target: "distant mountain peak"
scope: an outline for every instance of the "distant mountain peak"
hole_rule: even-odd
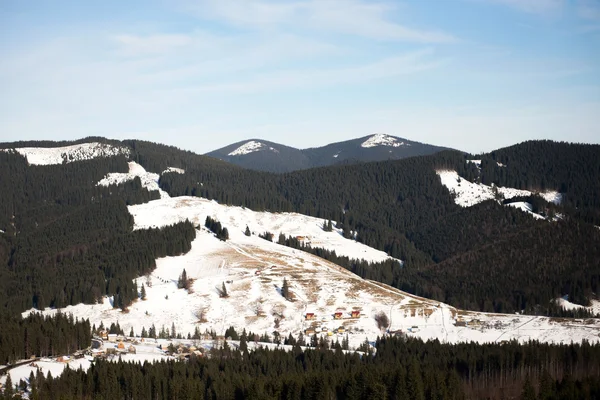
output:
[[[280,152],[272,147],[258,141],[252,140],[242,145],[228,154],[228,156],[239,156],[248,154],[259,151],[270,150],[276,153]]]
[[[233,151],[228,154],[230,156],[236,156],[248,154],[254,152],[263,150],[266,146],[262,143],[257,141],[252,140],[242,145]]]
[[[240,141],[208,153],[208,155],[246,168],[279,173],[338,164],[345,165],[361,162],[370,162],[390,160],[396,160],[408,157],[428,155],[447,149],[381,133],[371,135],[339,142],[328,144],[324,146],[304,149],[303,150],[256,138]]]
[[[375,134],[360,145],[364,148],[369,148],[379,146],[385,146],[398,147],[406,145],[406,146],[410,146],[410,144],[403,142],[405,141],[400,141],[396,138],[392,136],[385,134]]]

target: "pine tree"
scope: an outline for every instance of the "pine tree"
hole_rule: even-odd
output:
[[[246,226],[245,232],[244,232],[246,236],[249,236],[247,237],[251,236],[251,232],[248,226]]]
[[[134,332],[133,327],[131,327],[129,335],[129,337],[133,337],[135,336]]]
[[[189,283],[187,276],[186,270],[184,268],[178,280],[178,288],[182,289],[188,289]]]
[[[521,399],[526,400],[536,400],[537,397],[533,386],[529,377],[526,377],[526,380],[524,384],[523,389],[521,396]]]
[[[290,297],[289,286],[286,278],[284,278],[282,287],[281,291],[282,295],[286,300],[290,300]]]
[[[228,293],[224,282],[223,281],[220,293],[220,297],[225,298],[229,297],[228,296]]]
[[[176,337],[176,329],[174,323],[175,322],[172,322],[171,335],[171,337]]]
[[[141,289],[141,298],[142,300],[146,300],[147,297],[145,287],[143,283],[142,282]]]
[[[10,373],[9,374],[8,372],[7,377],[5,384],[4,394],[4,398],[9,399],[11,399],[13,395],[14,391],[14,387],[12,381]]]

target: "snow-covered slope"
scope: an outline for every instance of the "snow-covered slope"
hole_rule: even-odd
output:
[[[533,194],[532,192],[525,190],[503,187],[494,187],[481,184],[473,183],[459,176],[456,171],[446,170],[440,170],[436,172],[440,176],[441,182],[455,196],[454,199],[457,205],[464,207],[469,207],[487,200],[493,199],[497,196],[493,191],[497,191],[499,197],[503,199],[509,199],[520,196],[529,196]],[[555,191],[549,191],[542,193],[536,193],[548,201],[559,204],[562,198],[561,194]],[[517,207],[523,209],[523,205],[514,205]],[[472,162],[478,161],[476,160],[469,160]]]
[[[143,186],[149,190],[158,190],[162,198],[166,198],[170,197],[167,192],[161,190],[158,183],[159,179],[159,174],[148,172],[140,165],[135,162],[129,162],[129,173],[109,173],[101,180],[96,184],[102,186],[117,185],[122,184],[127,181],[132,180],[136,177],[139,177]]]
[[[507,205],[518,209],[529,214],[533,217],[537,219],[544,219],[546,218],[541,215],[537,214],[532,211],[532,207],[533,208],[531,204],[526,202],[515,202],[507,204]]]
[[[399,147],[404,145],[411,146],[407,142],[406,145],[403,141],[399,141],[394,137],[384,134],[375,134],[361,144],[361,147],[365,148],[369,148],[379,146],[384,146]]]
[[[111,307],[111,298],[106,298],[102,304],[69,306],[61,311],[88,319],[97,326],[102,321],[106,325],[117,321],[127,333],[132,327],[136,334],[152,325],[169,328],[174,322],[177,331],[185,335],[197,327],[202,331],[214,329],[220,335],[230,326],[259,333],[279,332],[282,336],[317,333],[335,339],[341,327],[348,334],[351,346],[357,346],[367,338],[372,340],[382,333],[375,321],[375,315],[382,312],[390,318],[390,331],[401,330],[417,337],[452,342],[468,341],[493,342],[515,339],[522,341],[535,339],[547,342],[599,341],[600,320],[570,320],[516,315],[488,314],[458,310],[445,304],[411,295],[380,283],[364,280],[340,267],[315,256],[270,242],[253,235],[248,237],[243,234],[246,224],[255,232],[265,232],[310,235],[323,247],[333,247],[339,253],[375,260],[386,258],[385,254],[365,248],[340,236],[338,232],[326,233],[319,229],[324,221],[295,214],[279,214],[259,213],[236,207],[228,207],[203,199],[184,197],[159,199],[146,204],[129,207],[138,229],[153,226],[160,226],[187,218],[202,225],[207,214],[216,217],[230,231],[230,240],[222,242],[204,228],[198,230],[190,252],[182,256],[158,258],[156,270],[148,277],[139,277],[136,283],[146,285],[147,300],[137,300],[126,313]],[[184,268],[193,282],[190,292],[177,287],[177,281]],[[292,300],[286,300],[281,293],[284,277],[289,283]],[[360,311],[359,318],[351,318],[351,311]],[[314,313],[316,319],[306,320],[306,313]],[[219,294],[224,284],[228,297]],[[57,310],[45,310],[46,315]],[[341,312],[339,320],[333,315]]]
[[[237,156],[249,154],[253,152],[260,151],[268,149],[274,152],[279,152],[274,148],[266,145],[260,142],[256,141],[249,141],[228,154],[228,156]]]
[[[331,232],[325,232],[322,228],[325,220],[296,213],[282,213],[256,212],[246,208],[221,205],[216,202],[196,197],[177,197],[160,201],[154,201],[144,204],[129,207],[130,213],[134,216],[135,224],[135,229],[139,229],[164,226],[188,219],[196,225],[203,226],[207,216],[215,218],[228,228],[230,236],[237,241],[244,241],[246,237],[244,233],[246,226],[257,235],[266,231],[271,232],[276,241],[280,232],[287,236],[302,236],[304,242],[314,247],[318,247],[336,251],[336,254],[358,259],[362,259],[372,262],[379,262],[390,258],[385,252],[374,249],[359,242],[344,238],[341,229],[335,229]]]
[[[185,170],[180,168],[172,167],[168,167],[167,169],[162,172],[162,174],[173,172],[174,173],[184,174],[185,172]]]
[[[29,165],[48,165],[59,164],[87,160],[100,157],[107,157],[119,155],[129,156],[130,152],[129,148],[125,147],[119,147],[108,144],[98,143],[85,143],[70,146],[50,148],[15,148],[16,151],[27,158]]]

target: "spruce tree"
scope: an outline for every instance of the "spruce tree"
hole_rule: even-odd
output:
[[[290,300],[290,297],[289,286],[286,278],[284,278],[282,287],[281,291],[282,295],[286,300]]]
[[[249,236],[247,237],[251,236],[251,232],[248,226],[246,226],[245,232],[244,232],[246,236]]]
[[[146,300],[147,297],[145,287],[143,283],[142,282],[141,289],[141,298],[142,300]]]

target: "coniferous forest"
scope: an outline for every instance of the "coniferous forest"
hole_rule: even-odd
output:
[[[444,345],[436,341],[424,343],[418,340],[401,338],[386,338],[375,341],[373,349],[366,343],[362,353],[344,353],[338,342],[332,350],[320,347],[304,350],[297,346],[291,351],[262,349],[241,351],[230,345],[214,350],[206,357],[192,357],[188,362],[166,361],[139,365],[134,363],[98,361],[86,372],[67,369],[58,379],[40,374],[32,379],[32,399],[52,398],[59,393],[62,399],[322,399],[492,399],[510,398],[531,399],[594,399],[600,396],[600,347],[596,345],[545,345],[533,342],[522,345],[514,343],[487,345],[464,344]],[[240,348],[245,343],[241,337]]]
[[[110,295],[114,306],[124,310],[142,295],[133,278],[152,272],[157,257],[182,254],[190,250],[196,229],[188,220],[162,229],[135,230],[127,206],[159,198],[159,192],[145,189],[138,178],[119,185],[96,186],[108,172],[128,172],[127,161],[136,161],[149,171],[160,172],[169,167],[183,168],[186,174],[163,173],[158,185],[172,196],[201,196],[221,203],[274,212],[298,212],[327,220],[346,235],[404,261],[376,263],[348,259],[318,248],[303,247],[292,237],[280,237],[279,243],[309,251],[365,277],[465,309],[511,313],[516,311],[539,315],[573,316],[552,303],[558,297],[568,295],[571,301],[584,305],[597,296],[600,282],[600,228],[600,189],[600,146],[534,141],[475,156],[452,151],[394,161],[349,164],[280,174],[252,171],[176,148],[137,140],[119,142],[90,137],[77,142],[102,141],[130,147],[131,157],[119,156],[45,166],[28,165],[26,158],[12,151],[0,151],[0,337],[0,363],[34,355],[54,355],[89,345],[91,332],[88,321],[74,321],[67,316],[19,318],[20,313],[31,308],[60,307],[83,302],[91,305]],[[214,352],[209,359],[192,359],[189,363],[127,364],[98,362],[87,374],[70,370],[58,378],[37,376],[34,398],[54,398],[57,392],[68,398],[438,398],[599,398],[598,346],[587,345],[446,345],[399,339],[387,339],[376,342],[377,353],[362,356],[321,349],[291,352],[260,350],[242,354],[227,348]],[[555,221],[537,220],[520,211],[491,200],[466,209],[458,206],[435,172],[447,168],[472,181],[537,191],[558,190],[563,198],[558,206],[535,196],[525,199],[547,215],[560,217]],[[0,148],[61,146],[75,142],[27,142],[0,144]],[[221,239],[227,240],[227,229],[214,220],[206,223]],[[485,392],[485,387],[503,387],[503,394]],[[467,159],[482,159],[480,168]]]

